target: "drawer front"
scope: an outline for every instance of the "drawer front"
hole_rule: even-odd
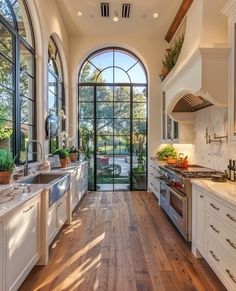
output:
[[[223,249],[228,251],[229,256],[231,256],[236,262],[236,231],[234,232],[229,228],[208,212],[207,213],[207,230],[218,242],[222,244]]]
[[[227,225],[229,225],[233,230],[236,229],[236,208],[232,206],[232,207],[229,206],[221,202],[220,200],[216,199],[209,195],[207,195],[207,208],[211,211],[209,212],[213,213],[225,221]]]
[[[225,286],[228,290],[236,290],[236,267],[235,260],[232,260],[232,258],[226,254],[226,253],[222,248],[222,246],[218,244],[214,237],[210,235],[207,236],[206,251],[206,259],[213,269],[217,274]]]

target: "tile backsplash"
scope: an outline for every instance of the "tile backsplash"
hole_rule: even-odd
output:
[[[223,107],[211,106],[197,112],[196,111],[195,127],[195,158],[197,163],[204,166],[212,168],[217,170],[222,171],[226,170],[228,162],[229,156],[229,148],[227,140],[223,138],[222,143],[216,142],[206,143],[206,128],[212,140],[214,137],[214,133],[218,136],[224,136],[228,134],[228,109]]]

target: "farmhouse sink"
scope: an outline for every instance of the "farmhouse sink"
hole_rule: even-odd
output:
[[[31,176],[25,178],[20,181],[21,183],[30,184],[44,184],[44,186],[43,186],[45,190],[48,190],[49,194],[49,207],[53,205],[56,201],[60,199],[60,197],[64,195],[70,188],[70,175],[65,173],[39,173],[39,174]]]

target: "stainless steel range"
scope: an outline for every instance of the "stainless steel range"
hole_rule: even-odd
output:
[[[187,241],[191,241],[192,229],[192,186],[190,180],[194,178],[210,178],[212,174],[216,174],[220,173],[214,170],[196,165],[191,165],[185,169],[181,168],[177,168],[176,166],[167,165],[165,166],[160,166],[159,178],[160,182],[160,202],[161,206],[170,218],[180,232]]]

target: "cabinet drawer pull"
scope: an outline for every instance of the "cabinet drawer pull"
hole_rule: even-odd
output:
[[[226,240],[232,248],[236,249],[236,245],[232,242],[231,241],[230,239],[226,239]]]
[[[204,195],[200,195],[200,198],[204,198]]]
[[[220,261],[218,257],[216,256],[212,250],[210,250],[210,252],[213,258],[218,262]]]
[[[219,208],[212,203],[209,205],[216,210],[219,211]]]
[[[236,279],[230,271],[229,269],[226,269],[226,271],[229,276],[234,283],[236,283]]]
[[[236,218],[235,218],[229,214],[226,214],[227,217],[234,222],[236,222]]]
[[[209,226],[217,233],[219,233],[219,230],[217,229],[212,225]]]
[[[29,212],[32,208],[34,208],[35,205],[31,205],[28,209],[22,211],[25,213]]]

